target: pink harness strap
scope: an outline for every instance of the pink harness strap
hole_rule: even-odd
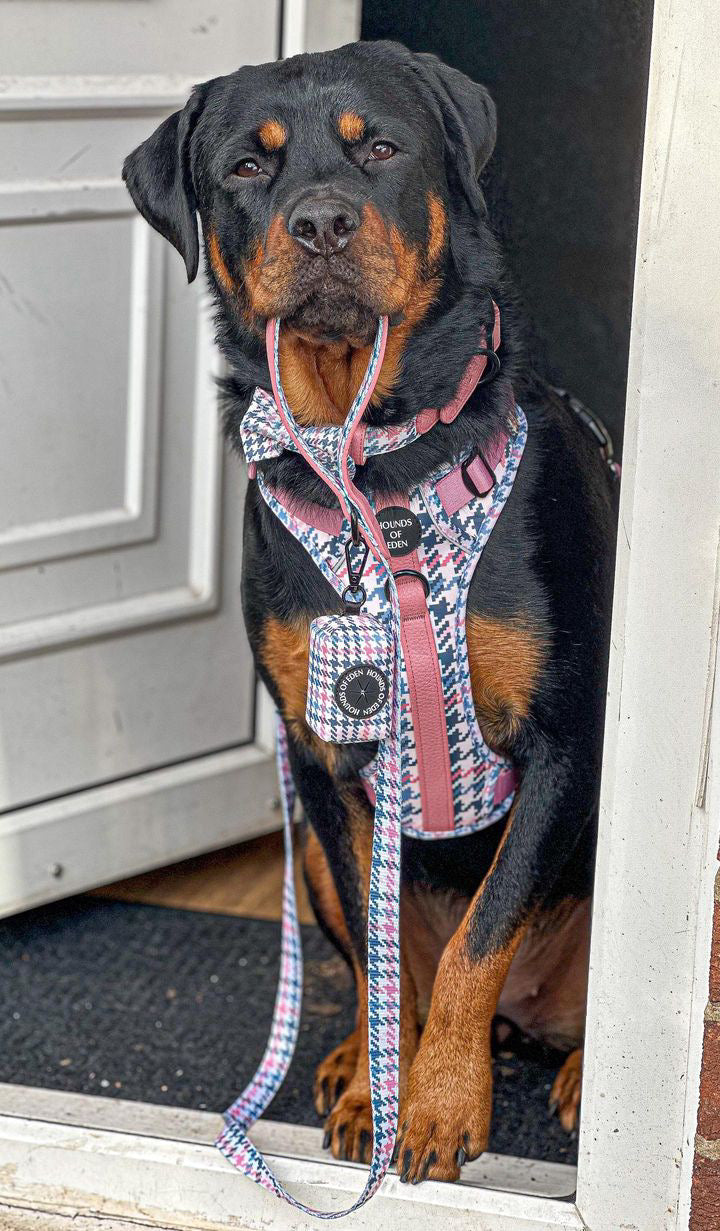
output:
[[[499,433],[490,443],[484,456],[478,453],[469,461],[455,467],[436,484],[436,490],[446,512],[450,516],[466,505],[474,496],[487,494],[495,484],[495,469],[503,458],[508,439],[505,433]]]
[[[424,586],[419,577],[401,576],[396,581],[399,601],[401,637],[407,676],[416,746],[422,809],[422,824],[425,831],[447,831],[454,826],[454,813],[450,759],[441,673],[431,616],[427,605]],[[407,570],[420,570],[420,561],[416,550],[400,558],[391,558],[391,566],[394,574]],[[397,494],[383,503],[379,510],[391,505],[411,509],[407,495]]]

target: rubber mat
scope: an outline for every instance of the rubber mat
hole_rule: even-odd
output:
[[[253,1074],[264,1051],[277,981],[280,928],[273,922],[80,896],[0,922],[0,1081],[222,1112]],[[271,1119],[314,1125],[319,1123],[311,1101],[314,1066],[353,1029],[354,985],[346,965],[316,926],[302,927],[306,985],[301,1030],[295,1059],[284,1085],[266,1115]],[[561,1058],[516,1041],[511,1052],[506,1045],[495,1061],[495,1108],[490,1148],[496,1152],[561,1162],[575,1162],[576,1144],[546,1112],[549,1089]]]

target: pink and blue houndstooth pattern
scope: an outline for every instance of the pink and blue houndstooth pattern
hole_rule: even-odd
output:
[[[225,1157],[249,1178],[298,1209],[324,1219],[340,1218],[351,1210],[328,1212],[305,1206],[282,1186],[246,1133],[266,1109],[287,1074],[298,1034],[302,987],[302,955],[294,887],[292,822],[295,794],[289,762],[286,731],[278,717],[277,758],[283,808],[285,859],[280,977],[268,1045],[256,1075],[225,1113],[226,1125],[215,1144]],[[369,1059],[374,1136],[373,1157],[365,1189],[350,1209],[356,1209],[372,1196],[382,1181],[391,1160],[397,1124],[397,1053],[399,1038],[399,950],[397,901],[399,897],[400,836],[391,819],[387,826],[375,824],[368,906],[368,1007]],[[398,769],[394,740],[385,741],[386,754],[378,769],[378,809],[390,809],[383,815],[396,817],[400,799],[396,789]]]

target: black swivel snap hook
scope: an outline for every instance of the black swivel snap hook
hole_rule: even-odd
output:
[[[369,552],[369,546],[361,534],[356,510],[351,507],[350,519],[351,527],[351,536],[346,542],[344,547],[348,578],[348,585],[343,592],[342,599],[346,614],[358,612],[366,600],[367,595],[364,587],[361,582]],[[352,556],[353,548],[361,548],[359,565],[354,566]]]

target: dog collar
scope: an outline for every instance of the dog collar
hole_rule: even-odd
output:
[[[370,425],[359,420],[352,435],[350,445],[350,460],[354,467],[363,465],[369,457],[398,450],[430,431],[438,422],[452,423],[462,410],[477,387],[495,376],[500,367],[497,353],[501,339],[499,308],[493,301],[494,324],[490,348],[486,344],[485,329],[481,335],[481,345],[469,362],[451,400],[442,409],[428,408],[420,411],[406,423],[394,426]],[[287,413],[281,389],[274,388],[274,395],[258,386],[240,425],[240,433],[251,479],[255,477],[257,462],[281,456],[286,451],[303,452],[294,433],[288,429]],[[302,442],[308,453],[331,466],[337,458],[343,426],[329,426],[302,428]],[[279,332],[279,321],[269,320],[266,332],[268,356],[275,354]],[[363,412],[372,394],[372,389],[365,400]]]

